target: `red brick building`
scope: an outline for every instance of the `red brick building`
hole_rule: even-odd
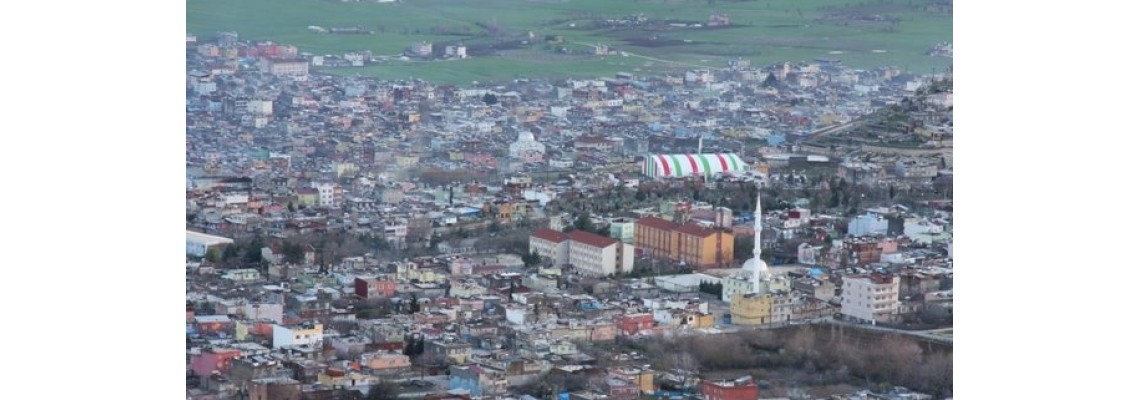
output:
[[[735,380],[714,381],[701,379],[701,392],[705,400],[757,400],[759,397],[758,389],[751,377],[746,376]]]

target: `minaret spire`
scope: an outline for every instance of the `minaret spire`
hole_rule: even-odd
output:
[[[755,230],[753,255],[755,259],[760,260],[762,251],[761,238],[763,227],[762,216],[763,218],[760,194],[758,190],[756,202],[756,209],[754,215],[755,220],[754,223],[754,232]]]

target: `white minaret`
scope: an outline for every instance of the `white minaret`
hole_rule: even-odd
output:
[[[755,219],[754,224],[754,229],[755,233],[754,240],[754,247],[753,254],[755,259],[760,260],[762,252],[761,239],[761,233],[763,228],[762,217],[762,205],[760,195],[758,192],[756,208],[754,215]]]
[[[763,217],[760,193],[758,193],[755,213],[754,230],[755,231],[754,242],[753,258],[749,264],[752,274],[750,278],[752,286],[752,293],[760,293],[760,282],[762,279],[766,281],[772,279],[767,264],[761,259],[762,251],[762,236],[763,226],[762,219]]]

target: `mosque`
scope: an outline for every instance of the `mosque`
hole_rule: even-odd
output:
[[[534,136],[530,131],[524,129],[519,133],[516,141],[509,145],[509,156],[513,159],[521,161],[523,163],[538,163],[542,162],[545,155],[545,145],[537,141]]]
[[[760,196],[758,193],[755,214],[754,229],[755,233],[754,240],[753,257],[745,262],[741,270],[723,280],[722,301],[731,303],[734,296],[738,295],[759,294],[765,294],[777,291],[785,291],[790,289],[790,282],[783,276],[774,277],[769,269],[767,263],[760,258],[762,253],[761,234],[763,227],[763,216]]]

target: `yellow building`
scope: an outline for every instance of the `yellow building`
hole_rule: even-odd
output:
[[[300,205],[309,206],[314,206],[318,204],[319,200],[319,193],[316,189],[306,188],[298,190],[297,197]]]
[[[734,296],[731,302],[731,309],[732,323],[735,325],[755,325],[771,323],[772,315],[772,308],[773,300],[771,295],[766,294],[738,295]]]
[[[408,167],[413,166],[419,163],[419,155],[396,155],[396,164],[401,167]]]
[[[761,174],[768,175],[769,173],[769,166],[765,163],[763,162],[759,162],[755,164],[754,163],[753,167],[755,171]]]
[[[709,313],[705,313],[703,314],[699,314],[696,316],[694,328],[701,328],[709,328],[715,326],[715,318],[713,314]]]
[[[614,376],[634,384],[643,393],[654,393],[657,389],[654,384],[654,379],[655,371],[647,368],[627,367],[621,367],[613,370]]]
[[[247,338],[249,331],[249,327],[242,321],[235,321],[235,338],[239,341],[243,341]]]
[[[704,228],[691,224],[678,224],[655,217],[646,217],[635,222],[634,237],[635,246],[652,256],[685,263],[696,268],[711,268],[726,267],[733,263],[734,239],[732,233]]]
[[[428,268],[421,268],[414,263],[401,263],[397,265],[396,273],[399,280],[416,281],[426,283],[443,282],[447,280],[447,276],[440,273],[435,270]]]

